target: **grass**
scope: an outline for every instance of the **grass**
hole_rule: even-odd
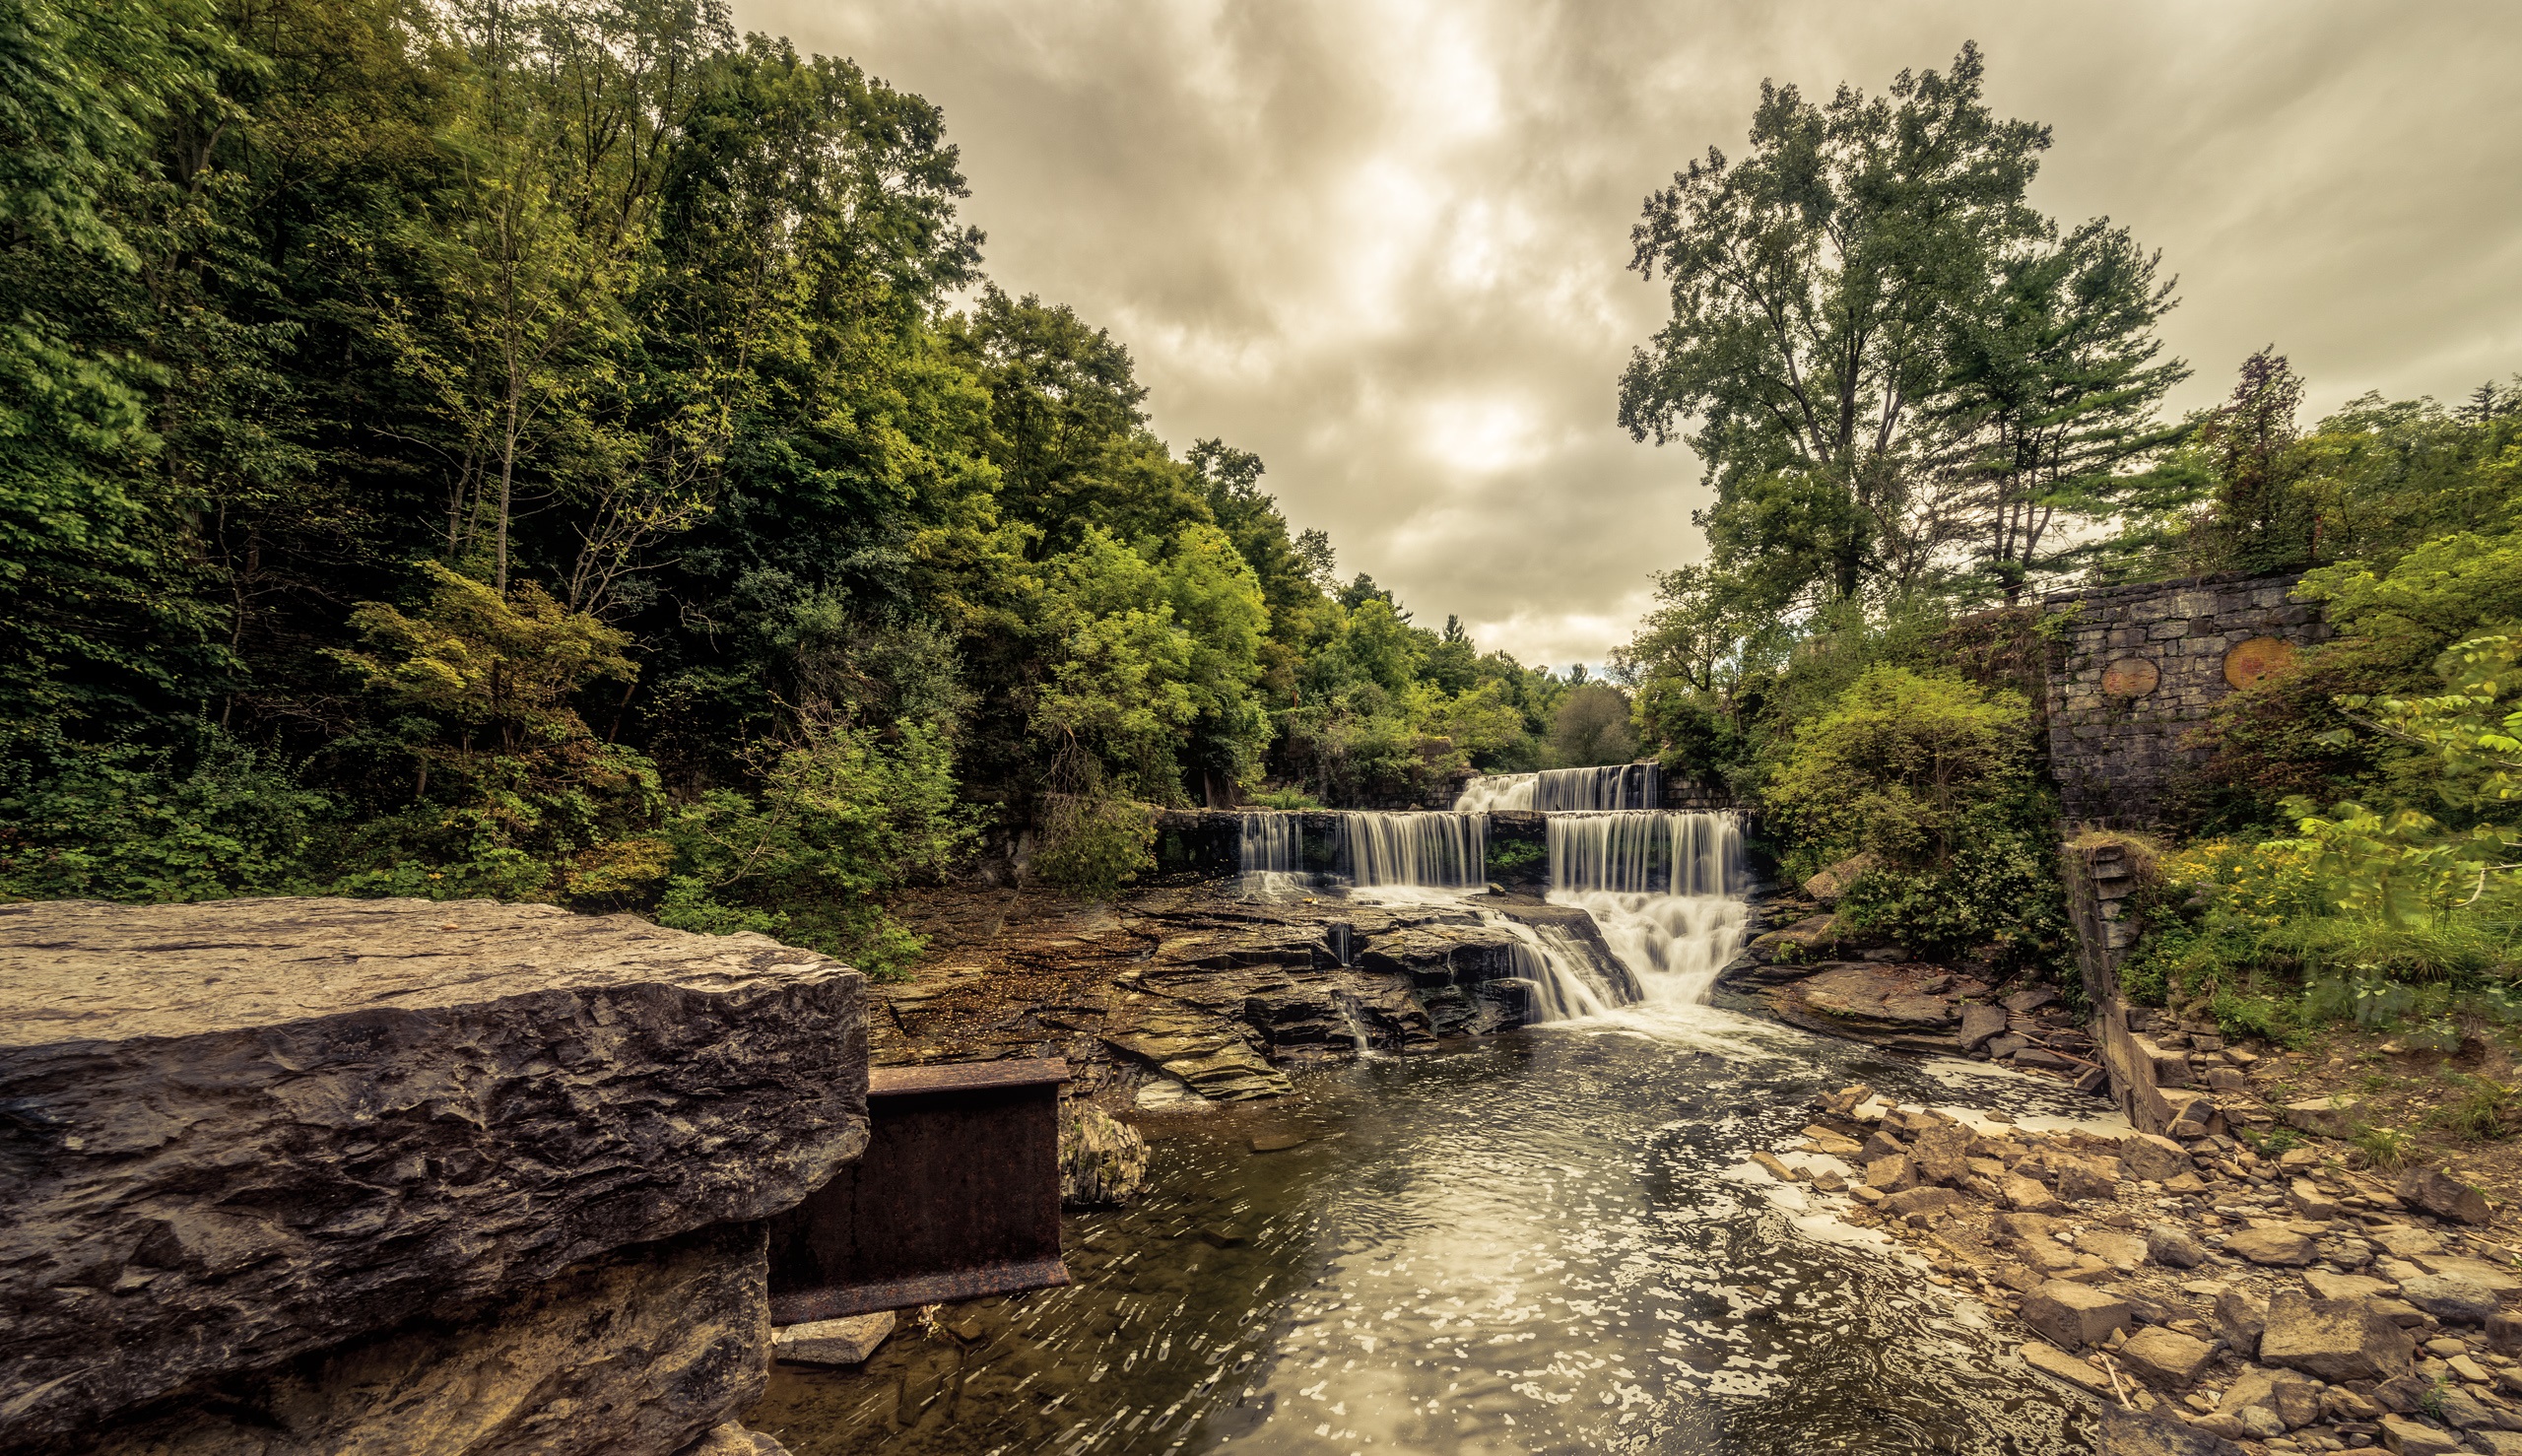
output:
[[[2414,1159],[2418,1152],[2413,1136],[2401,1130],[2364,1124],[2356,1129],[2353,1138],[2354,1147],[2362,1152],[2370,1165],[2381,1171],[2399,1171]]]
[[[2458,1091],[2455,1099],[2429,1113],[2427,1123],[2470,1141],[2494,1141],[2507,1135],[2508,1124],[2517,1118],[2517,1088],[2483,1077],[2452,1073],[2450,1078]]]

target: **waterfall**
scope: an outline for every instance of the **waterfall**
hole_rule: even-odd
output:
[[[1735,816],[1720,813],[1626,810],[1551,814],[1546,825],[1552,891],[1603,890],[1635,893],[1655,891],[1678,895],[1721,895],[1734,892],[1741,883],[1741,830]]]
[[[1304,887],[1301,833],[1301,824],[1296,815],[1279,812],[1247,810],[1240,813],[1236,862],[1242,890],[1246,897],[1265,898],[1300,892]]]
[[[1651,761],[1631,763],[1510,774],[1478,776],[1467,780],[1454,806],[1455,812],[1478,813],[1504,810],[1536,810],[1547,812],[1635,810],[1654,810],[1661,802],[1660,766]]]
[[[1467,780],[1453,807],[1456,813],[1485,813],[1501,810],[1532,810],[1534,804],[1538,773],[1527,773],[1476,776]]]
[[[1620,995],[1589,963],[1590,960],[1554,928],[1548,932],[1493,911],[1482,911],[1481,920],[1505,930],[1513,939],[1509,954],[1515,976],[1532,983],[1532,1011],[1535,1022],[1563,1021],[1604,1014],[1633,997]]]
[[[1379,886],[1477,889],[1486,883],[1487,822],[1485,815],[1443,812],[1384,812],[1351,811],[1341,815],[1343,861],[1353,886]]]
[[[1737,953],[1749,920],[1749,905],[1739,896],[1708,893],[1677,895],[1594,890],[1553,892],[1551,901],[1584,908],[1593,917],[1616,956],[1637,977],[1645,1003],[1686,1007],[1705,1001],[1719,971]]]

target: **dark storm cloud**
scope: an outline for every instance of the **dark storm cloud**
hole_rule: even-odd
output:
[[[2186,300],[2165,327],[2170,346],[2199,368],[2178,405],[2212,400],[2244,354],[2273,341],[2309,376],[2320,409],[2367,390],[2451,396],[2522,366],[2516,319],[2522,135],[2511,78],[2522,6],[2185,2],[2152,5],[1648,3],[982,3],[978,0],[748,1],[738,23],[840,55],[944,105],[974,190],[966,215],[989,232],[988,270],[1006,288],[1068,302],[1129,344],[1151,388],[1156,427],[1179,448],[1210,434],[1261,452],[1292,522],[1331,530],[1347,570],[1369,570],[1428,622],[1458,611],[1481,639],[1535,662],[1595,661],[1629,632],[1652,570],[1699,557],[1697,465],[1684,450],[1633,444],[1612,424],[1617,371],[1663,315],[1661,295],[1626,272],[1627,232],[1644,194],[1710,144],[1737,151],[1763,76],[1825,94],[1842,81],[1879,91],[1901,67],[1943,67],[1966,37],[1985,49],[1994,105],[2056,127],[2034,200],[2067,222],[2106,213],[2162,251]]]

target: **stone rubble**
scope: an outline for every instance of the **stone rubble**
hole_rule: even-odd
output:
[[[2342,1150],[2309,1142],[2266,1158],[2218,1131],[2183,1140],[2081,1128],[2044,1133],[1997,1121],[1974,1127],[1938,1110],[1886,1105],[1861,1085],[1823,1098],[1797,1147],[1798,1165],[1763,1151],[1753,1160],[1778,1180],[1849,1186],[1851,1222],[1883,1230],[1928,1266],[1931,1282],[1972,1295],[2024,1326],[2024,1363],[2103,1403],[2103,1456],[2168,1452],[2275,1456],[2379,1447],[2393,1452],[2522,1453],[2522,1261],[2484,1195],[2438,1168],[2415,1168],[2394,1180],[2352,1167]]]

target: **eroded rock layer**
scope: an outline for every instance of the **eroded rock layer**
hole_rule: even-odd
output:
[[[611,1250],[786,1210],[865,1145],[863,982],[853,970],[759,936],[705,937],[540,906],[281,898],[160,907],[72,902],[0,907],[0,1340],[12,1357],[0,1380],[0,1446],[40,1444],[213,1376],[263,1368],[423,1316],[456,1319]]]

